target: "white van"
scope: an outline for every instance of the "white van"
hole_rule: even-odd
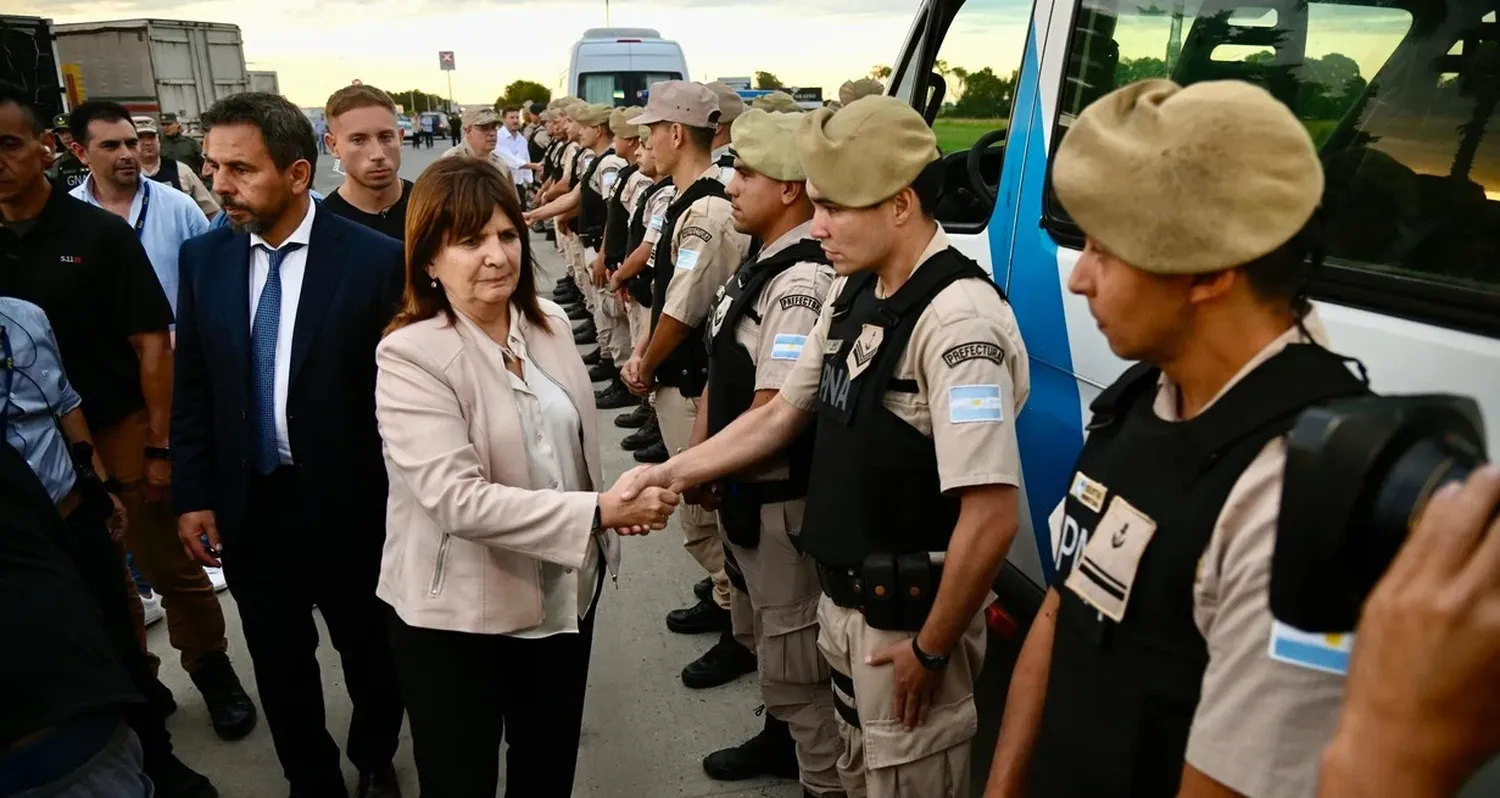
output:
[[[598,28],[587,30],[573,47],[569,71],[561,94],[579,97],[588,102],[623,107],[636,104],[641,96],[652,84],[660,81],[686,79],[689,75],[681,47],[677,42],[663,39],[657,30],[644,28]]]

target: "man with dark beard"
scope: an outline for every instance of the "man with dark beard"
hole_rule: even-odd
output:
[[[245,93],[219,100],[200,120],[209,131],[207,160],[216,170],[215,190],[230,224],[183,246],[173,417],[174,481],[180,543],[204,565],[221,565],[235,593],[264,711],[292,796],[347,796],[336,744],[327,730],[312,608],[320,610],[342,662],[353,709],[346,754],[360,772],[357,797],[400,795],[392,765],[404,712],[386,640],[387,609],[375,595],[384,536],[387,481],[374,411],[375,348],[400,298],[405,261],[400,243],[320,208],[308,196],[317,158],[312,125],[298,108],[277,94]],[[313,552],[338,552],[339,568],[330,572]]]

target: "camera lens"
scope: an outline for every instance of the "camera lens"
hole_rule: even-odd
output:
[[[1443,484],[1464,479],[1484,462],[1483,455],[1465,438],[1450,433],[1415,439],[1399,453],[1376,489],[1370,509],[1367,545],[1360,548],[1362,562],[1361,581],[1373,586],[1394,557],[1431,496]]]

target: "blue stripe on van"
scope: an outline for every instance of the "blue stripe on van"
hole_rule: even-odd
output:
[[[1033,22],[1022,64],[995,215],[989,227],[995,276],[1010,297],[1030,358],[1031,394],[1016,421],[1030,518],[1046,580],[1051,581],[1055,563],[1046,519],[1064,495],[1083,442],[1082,415],[1063,308],[1057,244],[1039,225],[1048,158],[1043,133],[1053,120],[1045,119],[1039,95],[1039,34]]]

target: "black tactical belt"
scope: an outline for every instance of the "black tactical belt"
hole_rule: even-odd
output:
[[[820,587],[825,595],[837,606],[862,611],[864,606],[863,581],[856,569],[834,569],[821,562],[816,562]]]
[[[736,500],[761,505],[789,502],[806,498],[807,488],[805,484],[799,484],[789,480],[766,482],[726,482],[725,487],[725,495]]]
[[[935,599],[943,568],[941,562],[931,562],[926,552],[901,555],[881,553],[870,554],[861,568],[834,568],[819,561],[816,565],[821,589],[835,605],[862,613],[867,624],[873,628],[889,631],[920,631]]]

